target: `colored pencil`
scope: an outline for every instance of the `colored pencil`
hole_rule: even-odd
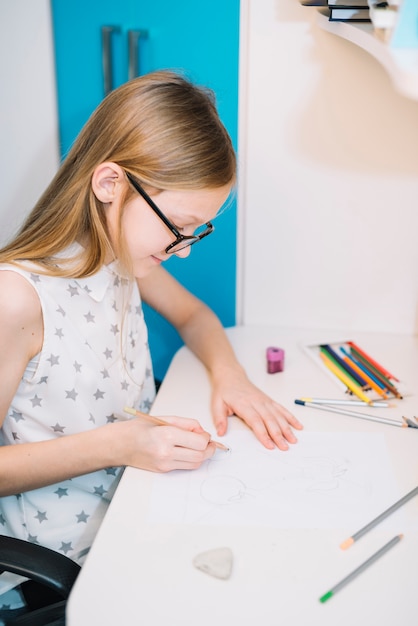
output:
[[[384,385],[392,394],[401,399],[402,397],[398,390],[384,374],[380,370],[376,368],[362,356],[362,354],[358,352],[355,348],[351,346],[351,349],[354,353],[357,359],[361,361],[365,366],[373,372],[378,379],[382,381]]]
[[[174,425],[162,419],[142,412],[134,408],[128,407],[124,407],[125,412],[135,416],[140,417],[156,425],[172,426]],[[214,443],[216,447],[222,450],[226,451],[230,451],[230,448],[221,443],[217,441],[210,440],[210,443]]]
[[[377,379],[382,382],[385,387],[389,388],[389,386],[394,386],[391,380],[377,368],[364,357],[361,352],[358,352],[355,347],[350,347],[350,352],[368,371],[372,372]]]
[[[363,391],[360,386],[353,381],[322,352],[320,352],[320,356],[328,369],[333,373],[359,398],[368,404],[372,401]]]
[[[381,522],[401,507],[411,499],[418,494],[418,486],[417,486],[383,512],[346,540],[339,547],[344,550],[351,546],[351,545],[365,534],[371,530]]]
[[[307,397],[302,397],[301,400],[314,404],[339,405],[353,406],[374,407],[387,408],[391,406],[389,403],[378,400],[367,403],[361,400],[334,399],[319,398]]]
[[[382,389],[381,385],[377,385],[372,378],[365,373],[349,356],[344,356],[343,361],[350,365],[352,369],[362,375],[365,381],[366,381],[370,388],[374,389],[378,394],[385,398],[387,398],[386,392]]]
[[[378,394],[385,398],[387,397],[386,392],[386,388],[383,382],[372,373],[366,366],[366,365],[357,359],[355,357],[353,353],[350,354],[345,348],[341,346],[340,349],[346,357],[350,359],[355,365],[363,371],[365,375],[371,379],[379,389]]]
[[[336,366],[341,368],[354,382],[358,384],[363,388],[367,387],[367,383],[365,379],[360,375],[348,364],[328,345],[320,345],[320,351],[330,358],[331,362],[332,360]]]
[[[385,418],[369,414],[365,414],[338,408],[328,405],[320,405],[308,402],[296,398],[295,404],[306,406],[320,410],[327,411],[370,421],[378,422],[383,424],[405,428],[407,427],[418,428],[418,422],[416,426],[408,418],[402,418],[402,421]]]
[[[394,537],[387,543],[358,567],[333,587],[318,600],[323,603],[330,599],[336,593],[369,567],[393,547],[403,538],[403,534],[399,534]]]
[[[392,379],[398,382],[400,382],[398,378],[393,375],[385,368],[378,363],[363,350],[353,342],[349,340],[348,344],[364,357],[371,364],[376,368],[382,372],[387,378]]]

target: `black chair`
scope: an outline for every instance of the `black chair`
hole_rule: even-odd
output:
[[[65,611],[67,599],[80,570],[80,566],[69,558],[63,555],[42,546],[6,536],[0,535],[0,572],[10,572],[27,577],[29,580],[21,585],[22,592],[27,602],[28,612],[7,622],[7,626],[65,626]]]

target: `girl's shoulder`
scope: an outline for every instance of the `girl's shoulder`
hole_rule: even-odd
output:
[[[34,288],[24,276],[12,269],[6,269],[0,272],[0,378],[4,385],[4,393],[2,392],[0,399],[0,425],[4,416],[28,364],[33,357],[40,352],[43,342],[43,318],[40,300]]]
[[[5,328],[13,329],[20,328],[24,325],[37,326],[42,323],[42,311],[39,297],[34,287],[24,275],[11,267],[0,267],[0,309],[0,323],[3,333]]]

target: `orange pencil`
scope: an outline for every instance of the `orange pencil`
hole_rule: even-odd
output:
[[[355,349],[365,359],[385,376],[390,379],[400,382],[398,378],[393,375],[385,368],[378,363],[372,358],[363,350],[357,346],[353,341],[347,341],[348,345]]]
[[[345,356],[344,355],[343,359],[351,368],[364,378],[371,388],[373,389],[380,395],[387,400],[388,397],[384,390],[375,383],[365,372],[365,371],[358,367],[358,365],[352,361],[349,357]]]

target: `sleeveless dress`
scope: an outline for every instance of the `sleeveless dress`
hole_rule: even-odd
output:
[[[43,349],[28,365],[0,431],[0,444],[9,445],[48,440],[94,429],[119,419],[128,419],[122,408],[127,405],[148,413],[155,395],[155,390],[147,334],[140,295],[135,281],[128,280],[119,270],[116,262],[101,268],[94,276],[80,279],[47,276],[37,273],[33,264],[27,267],[0,265],[0,270],[16,271],[27,280],[37,292],[42,306],[44,329]],[[121,474],[122,468],[110,467],[105,469],[21,494],[0,498],[0,534],[12,536],[43,545],[63,554],[82,564],[104,516]],[[0,578],[0,595],[20,582],[15,575],[3,574]]]

